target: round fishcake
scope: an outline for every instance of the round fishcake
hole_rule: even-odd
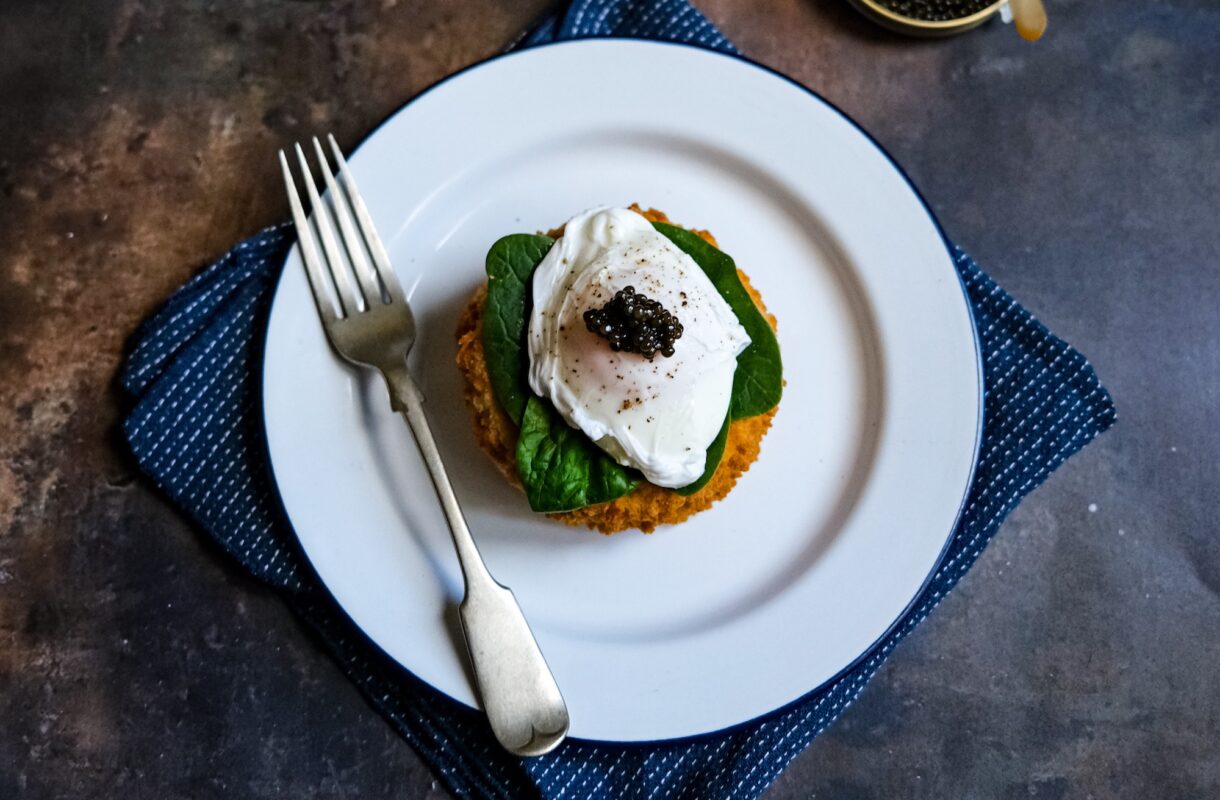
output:
[[[767,413],[731,422],[722,460],[708,483],[699,491],[687,496],[644,482],[630,494],[610,502],[566,512],[547,514],[551,518],[573,525],[583,525],[608,534],[636,527],[649,534],[659,525],[678,523],[707,508],[730,492],[739,478],[759,456],[761,441],[771,424],[777,408],[773,408]],[[512,484],[521,487],[515,460],[517,430],[495,400],[487,369],[481,331],[486,298],[486,284],[478,288],[461,314],[457,330],[457,365],[465,380],[464,395],[474,417],[474,429],[479,445],[492,459]],[[776,327],[775,317],[767,312],[760,296],[742,271],[737,271],[743,285],[772,327]],[[662,212],[631,207],[651,221],[669,222]],[[715,247],[716,240],[707,231],[693,231]],[[560,235],[562,229],[550,232],[552,236]]]

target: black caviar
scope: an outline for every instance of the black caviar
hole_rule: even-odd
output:
[[[634,287],[628,286],[616,293],[612,299],[599,309],[588,309],[583,316],[588,330],[608,340],[612,350],[637,353],[650,360],[659,352],[662,356],[669,357],[674,355],[674,344],[683,332],[683,326],[674,315],[663,307],[661,303],[635,291]]]
[[[948,21],[972,15],[993,5],[995,0],[876,0],[879,4],[905,17],[925,21]]]

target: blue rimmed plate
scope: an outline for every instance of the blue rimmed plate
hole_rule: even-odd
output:
[[[575,738],[628,742],[682,738],[724,729],[786,706],[857,662],[902,614],[939,562],[971,481],[981,422],[981,373],[971,314],[937,222],[902,172],[867,135],[833,106],[783,76],[739,58],[685,46],[630,40],[581,40],[518,52],[473,67],[422,93],[374,132],[351,157],[351,165],[420,322],[421,338],[412,355],[437,436],[476,538],[493,573],[515,591],[568,701]],[[492,241],[509,232],[546,230],[587,207],[635,203],[660,208],[678,223],[710,229],[749,276],[778,320],[788,386],[760,458],[726,499],[682,525],[607,538],[537,516],[477,448],[454,360],[457,315],[483,277],[483,258]],[[390,410],[383,387],[339,362],[326,345],[295,250],[278,289],[268,328],[264,380],[266,432],[276,481],[295,531],[317,573],[354,622],[405,669],[460,702],[476,706],[452,606],[460,598],[460,573],[426,472],[405,426]]]

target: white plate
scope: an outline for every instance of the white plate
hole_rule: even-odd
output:
[[[587,40],[542,47],[491,60],[440,83],[397,112],[361,145],[350,162],[421,326],[411,365],[422,385],[437,438],[472,529],[492,572],[515,591],[570,706],[573,737],[641,742],[714,732],[784,706],[826,682],[864,654],[900,616],[938,563],[971,479],[981,418],[980,369],[971,316],[939,226],[899,169],[858,127],[813,93],[755,64],[696,48],[630,40]],[[710,229],[750,276],[778,320],[787,387],[760,458],[726,499],[683,525],[606,537],[535,516],[477,447],[454,362],[454,330],[460,310],[482,279],[485,251],[501,234],[549,229],[587,207],[637,202],[661,208],[679,223]],[[295,249],[277,291],[266,342],[263,407],[274,474],[286,508],[308,558],[341,606],[371,639],[416,676],[464,704],[476,705],[453,612],[461,584],[446,526],[412,439],[376,380],[348,369],[327,347]]]

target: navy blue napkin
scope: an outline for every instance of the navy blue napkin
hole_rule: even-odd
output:
[[[259,390],[263,336],[276,279],[294,237],[289,225],[264,230],[225,254],[179,290],[136,333],[120,380],[134,402],[123,429],[144,472],[180,509],[248,571],[272,587],[317,634],[339,666],[390,724],[420,753],[452,792],[462,797],[743,799],[758,797],[788,763],[844,711],[900,641],[925,618],[974,562],[1009,512],[1062,462],[1115,422],[1114,406],[1084,357],[1041,325],[958,249],[953,257],[969,297],[981,341],[985,380],[985,423],[980,461],[966,507],[942,565],[898,625],[855,668],[792,705],[764,719],[720,735],[643,747],[569,741],[549,756],[523,761],[499,749],[481,715],[447,699],[394,664],[353,626],[313,574],[299,550],[270,476],[262,428]],[[655,2],[583,0],[541,25],[518,44],[534,45],[561,38],[595,35],[649,36],[733,51],[726,39],[684,0]]]

